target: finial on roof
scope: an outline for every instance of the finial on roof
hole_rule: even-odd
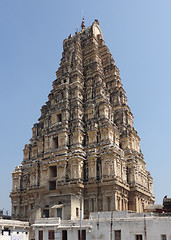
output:
[[[99,24],[98,18],[97,20],[96,18],[94,22],[97,22],[95,23]]]
[[[84,17],[82,18],[82,22],[81,27],[83,31],[85,28]]]

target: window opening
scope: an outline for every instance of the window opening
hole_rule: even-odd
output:
[[[43,212],[43,218],[49,218],[49,209],[44,209]]]
[[[136,235],[136,240],[142,240],[142,235]]]
[[[39,240],[43,240],[43,231],[41,229],[39,232]]]
[[[48,239],[50,240],[54,240],[55,238],[54,230],[49,230],[48,233]]]
[[[161,236],[161,240],[167,240],[167,238],[165,234],[162,234]]]
[[[79,208],[76,208],[76,217],[79,217]]]
[[[121,240],[121,230],[115,230],[115,240]]]
[[[57,208],[57,217],[61,219],[62,219],[62,208]]]
[[[56,190],[56,181],[49,181],[49,190]]]
[[[57,166],[50,166],[49,169],[49,176],[50,178],[57,177]]]
[[[82,230],[81,233],[81,237],[80,234],[80,230],[78,230],[78,240],[86,240],[86,230]]]
[[[58,147],[58,137],[54,137],[56,138],[53,138],[52,143],[52,149],[57,149]]]
[[[57,115],[57,122],[62,122],[62,114],[60,113],[58,114]]]
[[[67,230],[62,230],[62,240],[67,240]]]
[[[126,170],[127,183],[129,183],[129,169],[127,165]]]

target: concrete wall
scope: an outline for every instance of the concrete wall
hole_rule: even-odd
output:
[[[0,240],[29,240],[29,223],[27,222],[25,222],[14,220],[0,219]]]
[[[78,219],[80,219],[80,206],[81,208],[81,212],[83,218],[84,212],[84,207],[83,202],[84,202],[82,198],[81,200],[81,197],[73,195],[71,197],[71,220]],[[78,208],[78,216],[76,216],[76,208]]]
[[[98,239],[109,240],[115,240],[115,231],[121,230],[121,240],[136,240],[136,235],[142,235],[142,240],[162,240],[162,235],[166,235],[166,240],[171,240],[171,216],[165,215],[155,215],[151,213],[141,214],[134,213],[130,213],[126,211],[122,212],[115,212],[95,213],[91,213],[89,220],[82,220],[82,229],[86,230],[86,240]],[[49,226],[45,224],[39,228],[38,224],[35,228],[36,238],[34,239],[38,240],[38,231],[43,229],[44,233],[44,239],[48,239],[48,230],[53,230],[56,232],[55,239],[62,240],[62,230],[67,230],[67,234],[68,236],[67,240],[78,240],[78,231],[80,228],[80,221],[74,221],[62,221],[58,224],[54,226],[53,225]]]
[[[11,232],[11,234],[9,236],[0,234],[0,240],[29,240],[29,233],[27,234],[24,232],[18,232],[17,234],[17,231],[13,231],[15,232]]]

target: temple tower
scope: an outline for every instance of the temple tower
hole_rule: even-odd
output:
[[[56,74],[56,79],[53,83],[53,87],[46,103],[41,109],[41,116],[34,125],[32,131],[32,137],[29,143],[25,145],[22,165],[16,167],[12,174],[13,180],[13,186],[10,196],[12,200],[12,214],[14,218],[29,220],[33,223],[36,218],[45,217],[59,217],[63,219],[74,219],[79,218],[79,209],[83,208],[83,216],[88,218],[89,212],[95,211],[131,210],[142,213],[145,205],[154,203],[152,188],[153,180],[146,168],[145,162],[140,149],[140,139],[137,132],[133,126],[133,115],[127,103],[127,98],[120,79],[119,71],[109,50],[105,44],[98,20],[95,20],[91,26],[86,29],[83,21],[81,31],[71,35],[63,41],[63,51],[60,66]]]

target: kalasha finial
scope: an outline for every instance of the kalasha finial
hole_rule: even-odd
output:
[[[84,17],[82,18],[82,22],[81,27],[83,31],[85,28]]]

